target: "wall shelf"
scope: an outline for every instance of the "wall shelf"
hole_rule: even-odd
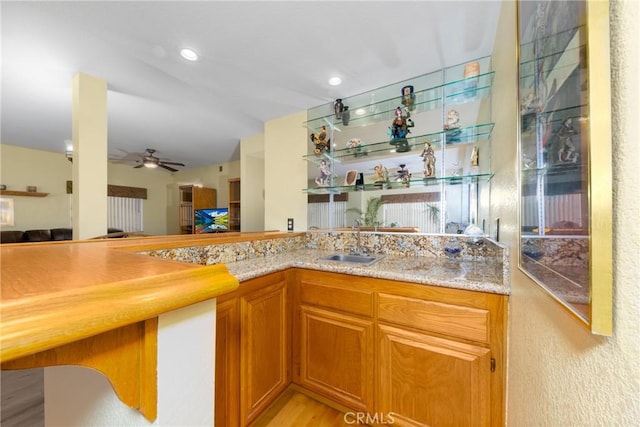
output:
[[[37,197],[45,197],[49,195],[49,193],[34,192],[20,191],[4,190],[0,190],[0,196],[16,196]]]

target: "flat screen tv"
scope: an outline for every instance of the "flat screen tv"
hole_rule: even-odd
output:
[[[228,208],[215,208],[213,209],[203,209],[195,210],[194,214],[195,228],[195,233],[207,233],[227,231],[229,228],[229,213]]]

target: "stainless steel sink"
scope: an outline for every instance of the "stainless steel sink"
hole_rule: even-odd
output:
[[[369,265],[381,259],[381,256],[374,256],[351,254],[334,254],[327,257],[322,258],[322,260],[342,262],[348,263],[352,263],[364,265]]]

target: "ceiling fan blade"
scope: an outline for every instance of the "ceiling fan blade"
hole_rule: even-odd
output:
[[[140,164],[136,166],[133,167],[136,168],[141,168],[145,165],[144,164]]]
[[[183,166],[184,168],[185,164],[177,162],[171,162],[165,161],[161,161],[162,164],[174,165]]]
[[[174,172],[178,171],[178,170],[171,167],[164,165],[166,164],[160,163],[159,166],[170,171]]]

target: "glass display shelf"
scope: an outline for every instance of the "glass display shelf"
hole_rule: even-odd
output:
[[[416,147],[421,150],[427,142],[433,146],[434,150],[439,149],[444,143],[447,146],[456,146],[480,142],[489,139],[495,123],[484,123],[452,130],[446,130],[407,138],[406,151],[398,151],[397,154],[402,155]],[[351,148],[335,149],[331,152],[324,152],[320,154],[313,154],[302,156],[307,160],[318,164],[322,159],[333,160],[340,163],[346,163],[357,162],[383,156],[386,157],[393,156],[393,151],[397,146],[390,143],[387,139],[386,141],[367,144],[362,145],[359,151],[355,148]]]
[[[442,108],[443,103],[450,105],[476,101],[490,95],[491,88],[495,72],[491,71],[486,73],[428,88],[414,93],[415,98],[411,115],[415,115],[419,113]],[[392,121],[395,116],[395,111],[397,107],[402,105],[402,97],[398,96],[376,102],[355,106],[348,105],[350,115],[349,126],[364,126],[385,121]],[[317,131],[324,125],[336,131],[340,131],[340,127],[344,126],[342,120],[337,119],[334,112],[308,120],[302,124],[310,130]],[[345,103],[350,102],[346,98]]]
[[[363,185],[322,186],[314,187],[303,189],[303,191],[312,194],[335,194],[358,191],[373,191],[411,188],[416,187],[424,187],[442,184],[451,185],[463,185],[474,184],[480,182],[487,182],[491,180],[494,175],[493,173],[481,173],[479,174],[474,174],[455,176],[420,178],[413,178],[407,181],[398,181],[367,183]]]

